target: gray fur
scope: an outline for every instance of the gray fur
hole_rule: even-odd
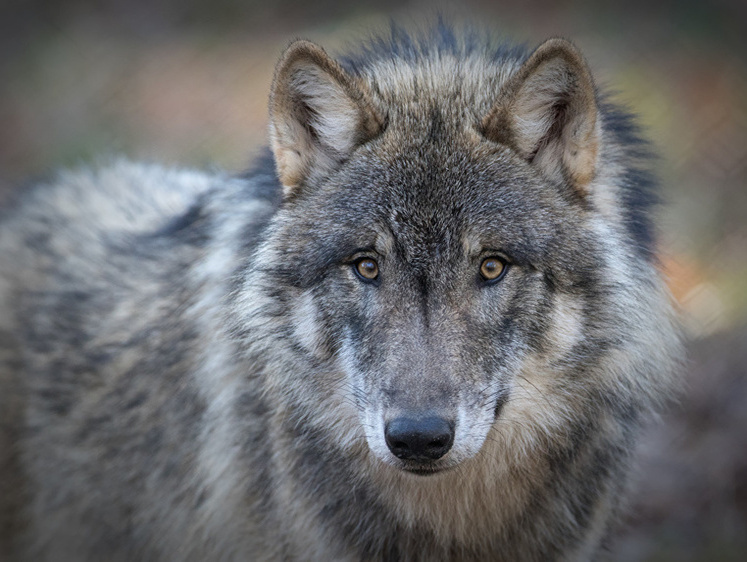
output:
[[[570,43],[553,39],[533,53],[456,36],[445,28],[424,39],[395,33],[338,63],[312,43],[292,44],[279,64],[271,97],[271,139],[278,176],[268,155],[241,178],[116,161],[99,169],[63,173],[4,210],[0,228],[0,337],[2,554],[22,560],[584,560],[599,558],[618,515],[631,452],[642,424],[667,393],[679,350],[671,301],[657,268],[650,216],[651,193],[646,152],[628,119],[596,92],[585,61]],[[390,453],[384,439],[385,422],[402,413],[442,415],[456,423],[453,448],[434,462],[414,464]],[[478,272],[485,256],[498,256],[509,264],[503,279],[487,284]],[[378,260],[379,278],[367,283],[353,271],[358,256]]]

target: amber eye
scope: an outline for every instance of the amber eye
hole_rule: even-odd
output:
[[[487,281],[496,281],[500,279],[506,270],[506,263],[497,257],[488,257],[482,261],[480,268],[481,277]]]
[[[360,258],[355,264],[355,269],[357,273],[363,280],[370,281],[376,280],[379,273],[379,268],[377,263],[374,259],[368,258]]]

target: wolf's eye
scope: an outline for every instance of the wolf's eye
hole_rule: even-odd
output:
[[[488,257],[483,260],[480,267],[480,274],[485,281],[492,282],[498,281],[504,275],[507,268],[506,263],[498,257]]]
[[[379,268],[377,263],[374,259],[365,257],[360,259],[355,262],[355,270],[359,277],[366,281],[372,281],[376,280],[379,274]]]

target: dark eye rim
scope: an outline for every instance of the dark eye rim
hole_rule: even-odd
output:
[[[481,257],[480,262],[480,266],[478,269],[478,274],[480,282],[484,285],[493,285],[499,283],[506,275],[511,266],[510,262],[505,256],[492,253]],[[492,279],[488,279],[483,275],[481,269],[484,262],[488,260],[494,260],[498,261],[503,265],[503,269],[498,276]]]

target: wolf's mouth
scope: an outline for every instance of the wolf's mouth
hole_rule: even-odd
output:
[[[436,474],[441,472],[445,469],[424,469],[408,468],[404,468],[405,471],[409,473],[414,474],[418,476],[428,476]]]
[[[444,465],[436,466],[414,465],[408,465],[399,467],[403,471],[412,474],[425,477],[443,473],[455,467],[451,466],[442,466]]]

